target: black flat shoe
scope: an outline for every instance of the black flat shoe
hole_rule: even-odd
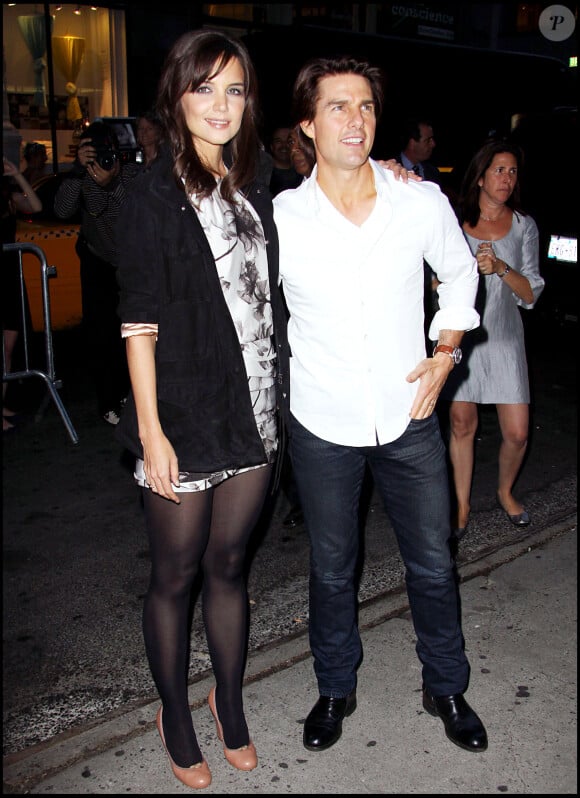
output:
[[[356,710],[356,693],[355,689],[345,698],[333,698],[321,695],[307,717],[304,725],[303,738],[303,746],[310,751],[324,751],[333,745],[340,739],[342,732],[342,723],[345,717],[349,716]]]
[[[453,528],[452,533],[453,537],[458,541],[462,539],[466,533],[467,531],[467,523],[466,526],[462,527],[457,527]]]
[[[475,752],[485,751],[488,746],[488,741],[486,731],[480,719],[468,704],[461,693],[442,697],[432,697],[424,686],[423,691],[423,707],[431,715],[440,718],[443,722],[448,739],[458,746],[468,751]]]
[[[525,509],[520,513],[516,514],[509,514],[505,509],[501,503],[498,497],[496,497],[497,502],[499,507],[503,510],[508,520],[515,526],[520,527],[524,527],[529,525],[531,520],[529,515]]]
[[[469,523],[469,512],[463,526],[456,525],[452,523],[452,537],[458,541],[462,539],[466,533]],[[455,517],[455,521],[458,519]]]
[[[529,525],[531,520],[528,513],[524,510],[520,513],[511,515],[506,512],[506,515],[509,521],[514,525],[520,527],[524,527]]]

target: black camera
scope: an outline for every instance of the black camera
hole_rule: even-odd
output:
[[[90,143],[96,151],[95,162],[103,169],[107,171],[111,171],[119,159],[119,147],[116,135],[112,129],[104,122],[96,121],[91,124],[82,134],[82,140],[91,139]]]
[[[95,160],[104,170],[111,171],[118,159],[117,153],[112,149],[104,147],[102,148],[97,148],[97,152]]]

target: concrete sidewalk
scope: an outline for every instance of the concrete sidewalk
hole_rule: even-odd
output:
[[[415,637],[404,593],[373,602],[360,610],[365,657],[359,672],[358,710],[345,721],[342,739],[329,751],[317,754],[306,751],[301,742],[303,720],[318,696],[305,634],[253,654],[248,664],[244,695],[248,721],[259,755],[259,767],[249,774],[236,771],[225,761],[206,700],[212,681],[205,677],[191,686],[190,694],[195,728],[214,780],[203,794],[494,794],[577,794],[576,664],[577,660],[577,532],[575,516],[526,537],[460,569],[463,625],[472,672],[467,697],[488,730],[489,750],[479,755],[460,750],[445,738],[442,722],[422,710],[420,666],[414,651]],[[129,713],[118,713],[80,734],[61,735],[49,743],[4,759],[4,793],[65,794],[177,794],[191,792],[174,778],[153,723],[158,704],[149,704]]]

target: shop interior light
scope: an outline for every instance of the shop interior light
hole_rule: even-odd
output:
[[[73,14],[74,13],[76,15],[81,15],[82,12],[80,6],[77,6],[74,10]]]

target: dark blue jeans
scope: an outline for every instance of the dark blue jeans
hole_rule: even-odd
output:
[[[456,576],[449,546],[450,528],[449,491],[445,451],[437,417],[434,413],[430,418],[418,421],[412,419],[401,438],[385,445],[354,447],[330,443],[315,436],[292,417],[290,448],[293,469],[311,545],[309,615],[310,644],[320,695],[344,698],[356,685],[356,671],[363,655],[357,620],[357,561],[359,553],[359,507],[365,470],[368,465],[393,527],[404,564],[406,585],[417,640],[416,651],[422,664],[423,680],[434,696],[462,693],[467,689],[469,667],[464,651]]]

